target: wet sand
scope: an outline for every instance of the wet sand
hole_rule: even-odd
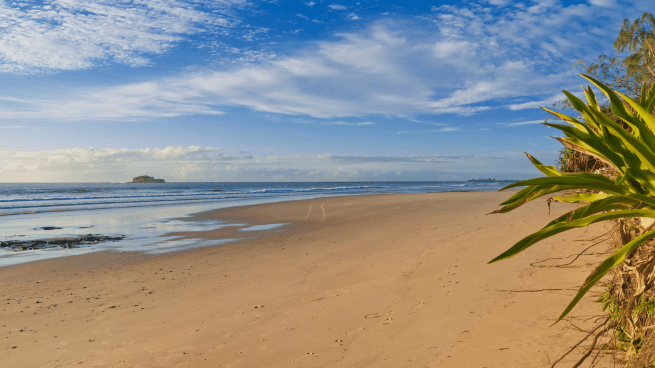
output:
[[[546,367],[585,334],[577,329],[591,327],[600,308],[589,294],[573,311],[572,318],[551,326],[602,255],[583,256],[570,268],[536,268],[529,264],[538,260],[569,256],[594,243],[589,241],[609,230],[603,223],[567,232],[537,244],[518,257],[491,265],[485,263],[572,206],[555,203],[549,216],[544,198],[507,214],[486,215],[511,194],[507,192],[471,192],[337,197],[223,209],[197,215],[199,219],[210,218],[253,225],[288,223],[285,227],[242,233],[237,226],[210,231],[174,234],[183,237],[217,239],[240,237],[240,242],[161,255],[103,252],[0,268],[1,307],[0,312],[0,361],[8,367],[519,367]],[[569,367],[581,354],[577,352],[561,363]],[[608,248],[604,243],[588,251],[596,253]],[[541,263],[555,264],[572,258]]]

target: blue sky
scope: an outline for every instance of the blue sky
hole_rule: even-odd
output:
[[[408,2],[380,1],[321,1],[165,0],[119,1],[61,0],[53,1],[0,1],[0,141],[0,182],[123,182],[143,173],[175,181],[457,180],[476,178],[522,179],[539,175],[521,152],[526,150],[545,163],[553,164],[560,145],[550,137],[558,132],[538,124],[547,116],[538,106],[549,106],[563,98],[562,89],[578,93],[583,80],[571,66],[579,59],[593,62],[598,55],[609,54],[624,18],[635,19],[647,10],[652,1],[593,0],[577,1],[515,1],[503,0]]]

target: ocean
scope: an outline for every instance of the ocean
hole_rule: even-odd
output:
[[[0,184],[0,267],[46,259],[105,250],[159,253],[231,242],[235,239],[210,240],[173,240],[162,235],[178,231],[198,231],[230,226],[219,221],[190,221],[191,214],[227,207],[334,196],[397,193],[412,193],[497,190],[512,182],[506,181],[444,181],[440,182],[364,182],[222,183],[166,183],[160,184],[104,183],[18,184]],[[37,242],[44,239],[88,237],[92,240],[41,246]],[[270,224],[264,227],[243,228],[252,231],[281,227],[285,224]]]

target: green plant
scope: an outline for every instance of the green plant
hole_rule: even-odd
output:
[[[635,307],[630,316],[625,316],[625,309],[620,306],[612,296],[612,291],[613,285],[609,284],[604,292],[597,301],[602,304],[603,310],[608,312],[610,320],[615,331],[616,344],[614,345],[615,349],[627,352],[626,358],[629,359],[638,354],[643,345],[644,339],[644,330],[636,327],[640,325],[638,320],[644,317],[649,324],[653,317],[653,312],[655,308],[655,302],[651,301],[645,295],[641,295]]]
[[[544,109],[571,125],[544,123],[563,132],[566,138],[557,138],[564,146],[582,154],[591,156],[616,170],[616,181],[600,174],[586,173],[560,173],[554,166],[544,165],[526,153],[536,168],[547,176],[523,181],[506,186],[502,190],[525,186],[502,204],[503,208],[492,213],[507,213],[527,202],[549,194],[576,189],[595,191],[591,193],[556,196],[553,201],[586,204],[561,216],[547,224],[544,228],[526,237],[488,263],[491,263],[510,258],[543,239],[574,228],[582,227],[601,221],[634,217],[655,217],[655,121],[652,114],[655,103],[655,83],[649,90],[646,83],[643,84],[639,103],[621,93],[614,91],[590,76],[581,75],[602,91],[609,100],[612,112],[626,124],[629,129],[624,128],[603,113],[590,86],[584,90],[587,98],[587,104],[569,92],[564,92],[571,104],[581,115],[584,121],[556,112]],[[655,229],[651,229],[631,240],[598,266],[584,282],[577,294],[557,320],[566,316],[591,287],[613,268],[621,263],[625,257],[642,244],[655,236]],[[628,109],[624,102],[634,111]]]
[[[626,351],[633,346],[633,340],[630,334],[626,332],[626,325],[624,317],[624,311],[612,296],[612,285],[608,284],[606,290],[599,298],[597,302],[601,303],[603,307],[602,310],[608,312],[610,319],[615,330],[615,337],[617,341],[615,348],[619,350]]]

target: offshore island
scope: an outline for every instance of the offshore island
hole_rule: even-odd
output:
[[[165,183],[165,179],[156,179],[153,177],[146,175],[141,176],[135,177],[131,183]]]

